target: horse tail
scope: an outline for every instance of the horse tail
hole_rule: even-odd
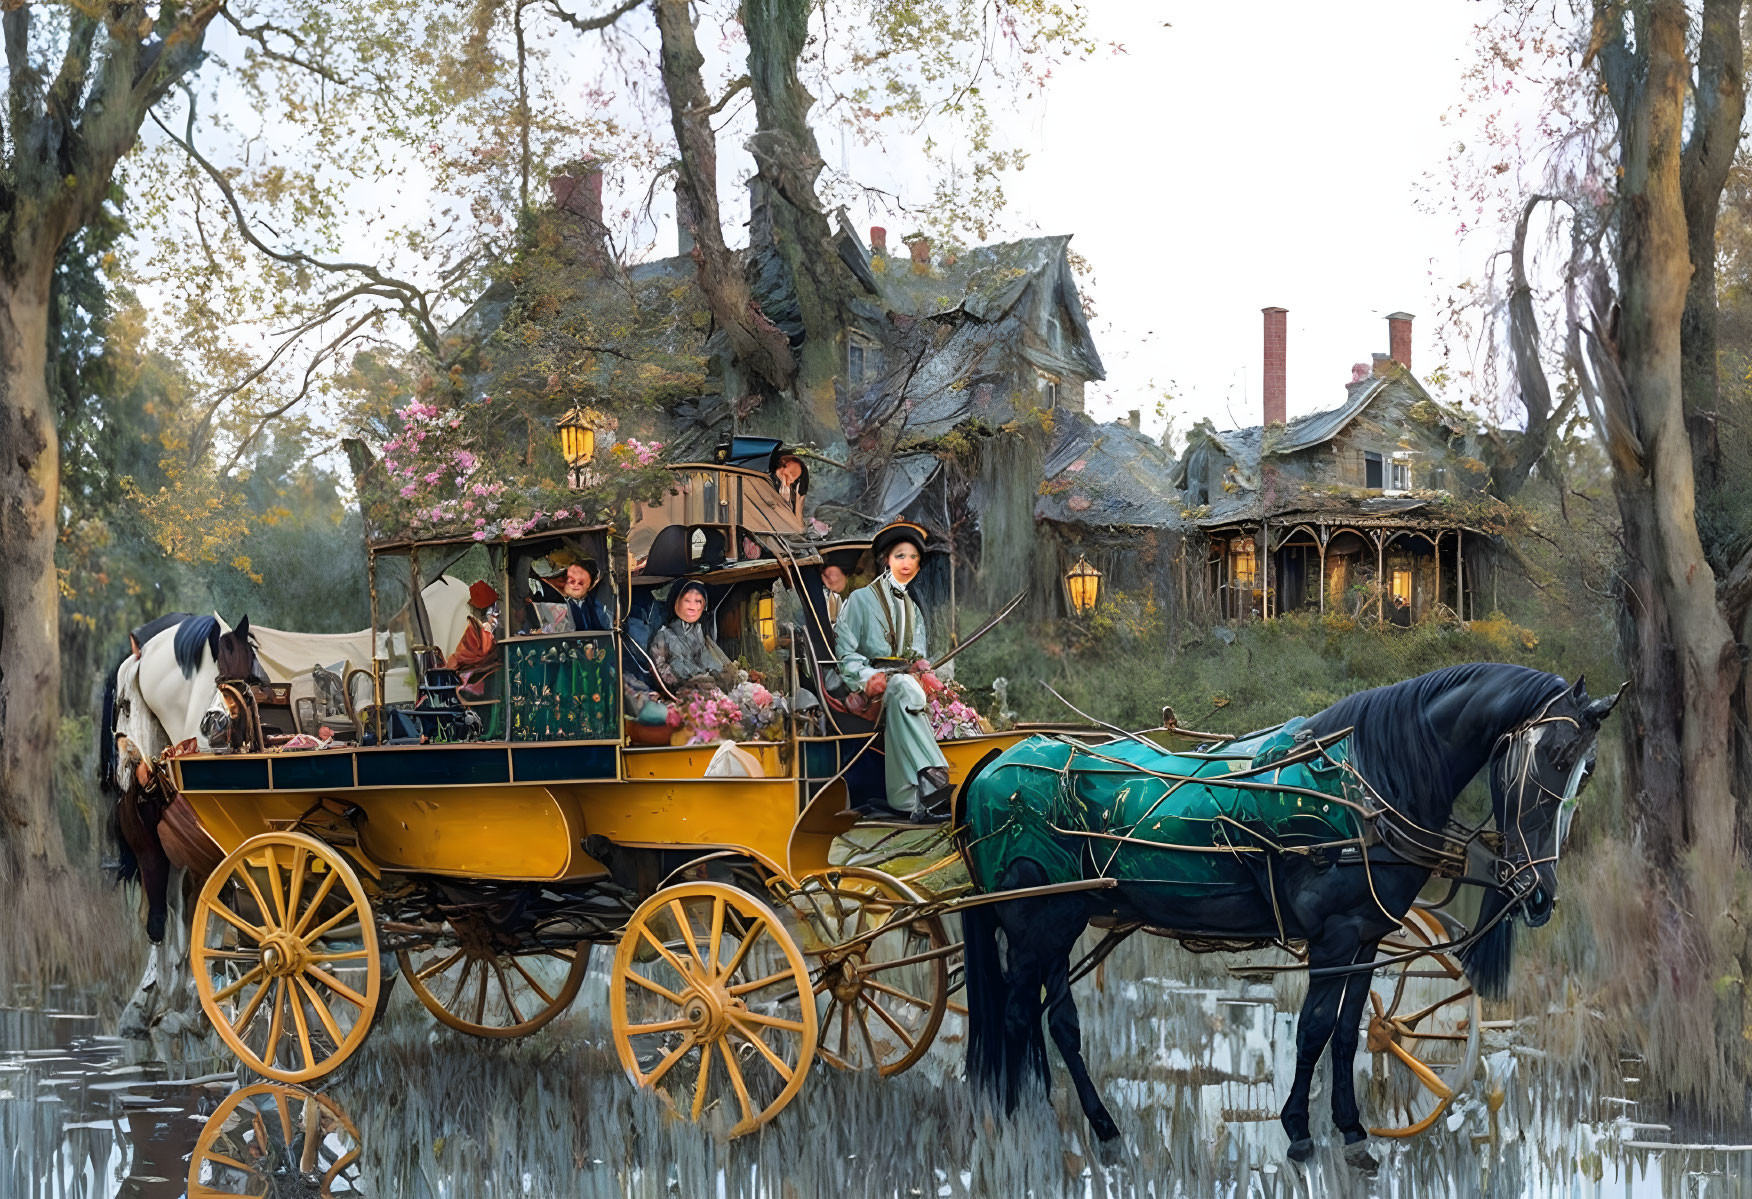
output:
[[[1010,990],[1004,975],[997,939],[998,922],[992,904],[970,907],[961,912],[968,1021],[966,1065],[968,1081],[977,1089],[993,1095],[1002,1094],[1007,1080],[1005,1022]]]
[[[115,737],[115,708],[117,697],[117,674],[120,664],[106,675],[101,701],[97,753],[100,793],[113,796],[119,794],[119,787],[115,779],[117,756]]]
[[[195,616],[177,625],[173,641],[175,659],[185,678],[191,678],[202,663],[204,653],[210,653],[217,662],[221,633],[219,621],[215,616],[208,614]]]
[[[127,658],[125,653],[106,675],[99,716],[97,755],[99,792],[112,798],[106,831],[114,854],[113,875],[115,884],[139,880],[141,876],[139,860],[124,834],[122,805],[129,802],[130,785],[126,787],[117,780],[119,757],[116,740],[116,708],[118,696],[118,671]]]
[[[1471,984],[1480,996],[1487,999],[1502,999],[1506,993],[1512,965],[1515,934],[1515,921],[1513,913],[1505,911],[1511,901],[1500,891],[1490,890],[1480,905],[1477,927],[1486,931],[1459,951],[1459,957]]]

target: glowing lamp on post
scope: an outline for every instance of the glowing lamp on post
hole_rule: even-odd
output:
[[[1085,617],[1094,611],[1099,600],[1102,576],[1102,572],[1088,562],[1083,554],[1079,554],[1077,562],[1070,568],[1065,577],[1066,592],[1073,613],[1080,618]]]
[[[574,489],[582,489],[590,484],[588,468],[595,456],[597,434],[600,418],[593,412],[575,404],[558,422],[562,453],[568,465],[570,486]]]

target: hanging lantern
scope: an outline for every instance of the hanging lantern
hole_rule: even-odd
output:
[[[604,431],[606,423],[600,413],[576,404],[557,423],[563,456],[568,464],[570,486],[577,490],[590,485],[592,478],[588,469],[595,457],[598,431]]]
[[[757,604],[756,624],[762,647],[769,652],[775,649],[777,644],[777,629],[775,613],[774,597],[769,593],[760,597]]]
[[[1087,616],[1093,612],[1099,600],[1102,576],[1102,572],[1089,563],[1082,553],[1065,576],[1066,593],[1073,613],[1079,618]]]

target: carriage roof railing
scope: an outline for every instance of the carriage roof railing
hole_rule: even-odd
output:
[[[584,534],[613,534],[615,530],[610,525],[568,523],[549,525],[512,537],[494,534],[479,539],[471,533],[417,538],[405,537],[392,540],[367,540],[367,551],[372,555],[400,554],[427,548],[479,545],[510,545]]]

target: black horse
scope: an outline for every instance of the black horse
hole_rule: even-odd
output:
[[[1350,729],[1350,760],[1392,816],[1398,834],[1370,850],[1367,866],[1291,854],[1273,855],[1270,872],[1237,865],[1233,885],[1191,907],[1151,899],[1147,888],[1118,887],[1012,900],[969,908],[963,914],[970,1027],[967,1058],[969,1080],[1015,1107],[1020,1087],[1047,1080],[1042,1017],[1067,1066],[1091,1128],[1104,1142],[1119,1135],[1081,1057],[1079,1024],[1069,985],[1071,952],[1092,917],[1106,916],[1174,932],[1216,938],[1306,941],[1310,984],[1297,1026],[1297,1073],[1280,1115],[1295,1161],[1312,1154],[1308,1097],[1316,1062],[1330,1043],[1332,1055],[1332,1111],[1352,1165],[1371,1170],[1351,1069],[1378,942],[1393,930],[1432,875],[1417,830],[1443,830],[1460,792],[1488,766],[1494,822],[1502,836],[1501,887],[1488,892],[1478,926],[1484,933],[1461,953],[1471,981],[1482,994],[1500,994],[1507,978],[1514,914],[1536,927],[1549,919],[1557,893],[1555,865],[1565,827],[1562,798],[1578,791],[1592,769],[1598,729],[1618,697],[1590,700],[1579,677],[1573,688],[1558,676],[1514,665],[1464,664],[1348,697],[1305,722],[1305,731],[1320,739]],[[1017,856],[1007,862],[1000,878],[981,881],[990,893],[1039,886],[1049,881],[1043,863]],[[1078,845],[1066,845],[1088,873],[1091,861]],[[962,789],[963,811],[977,770]]]

